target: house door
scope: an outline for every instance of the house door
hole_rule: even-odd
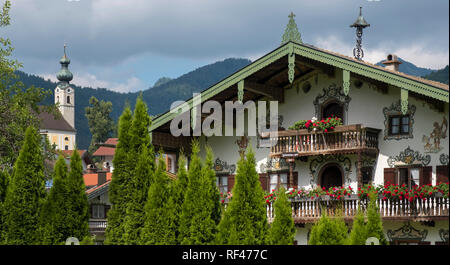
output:
[[[321,184],[320,182],[321,187],[325,187],[327,189],[338,186],[339,187],[343,185],[343,178],[342,173],[339,167],[335,165],[331,165],[331,166],[326,167],[321,174]]]

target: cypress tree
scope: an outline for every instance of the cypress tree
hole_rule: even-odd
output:
[[[129,192],[128,188],[133,170],[133,161],[130,159],[129,154],[131,143],[130,130],[132,119],[132,114],[129,105],[127,105],[124,110],[119,120],[118,131],[119,140],[115,152],[113,160],[114,168],[110,185],[109,195],[109,199],[112,204],[112,209],[108,212],[107,223],[105,244],[124,244],[124,237],[123,239],[124,229],[123,222],[126,214],[127,202]]]
[[[222,208],[220,202],[220,193],[216,184],[216,175],[214,169],[214,164],[213,160],[214,156],[211,147],[207,145],[206,150],[206,155],[205,164],[202,169],[202,173],[205,181],[207,194],[211,209],[212,209],[211,214],[211,218],[215,223],[217,227],[221,219],[221,212]]]
[[[155,168],[153,147],[150,139],[149,128],[151,125],[151,119],[148,113],[148,109],[142,98],[142,92],[137,99],[129,132],[130,142],[130,149],[128,153],[129,160],[133,162],[133,173],[129,180],[127,196],[123,227],[123,238],[125,244],[138,244],[141,237],[140,233],[144,224],[145,216],[144,209],[148,194],[149,188],[152,182],[152,175]]]
[[[154,177],[154,183],[149,187],[148,198],[145,207],[145,220],[144,227],[142,231],[142,243],[152,245],[170,245],[176,244],[175,231],[171,227],[171,223],[173,219],[172,213],[169,207],[173,206],[171,202],[168,186],[169,179],[166,173],[165,163],[162,157],[162,153],[161,153],[158,161],[158,165]]]
[[[4,234],[4,229],[3,224],[5,220],[4,219],[6,212],[3,211],[3,205],[5,200],[7,187],[10,181],[10,178],[9,173],[3,170],[0,170],[0,245],[3,241],[4,237],[3,232]]]
[[[367,237],[366,239],[370,237],[374,237],[378,239],[381,246],[382,245],[388,245],[388,243],[384,235],[382,222],[377,204],[376,199],[376,195],[372,193],[372,194],[369,195],[370,200],[367,212],[368,221],[366,225]]]
[[[42,211],[40,215],[40,232],[42,239],[41,243],[48,245],[56,245],[63,244],[67,238],[72,236],[70,227],[70,223],[74,217],[71,213],[70,209],[73,205],[69,197],[70,193],[68,189],[68,171],[65,159],[60,155],[55,165],[54,171],[53,184],[50,190],[50,192],[42,207]]]
[[[334,218],[330,218],[324,213],[319,220],[313,227],[311,231],[310,238],[308,242],[309,245],[345,245],[348,241],[348,231],[347,227],[345,223],[339,214]]]
[[[180,223],[182,211],[183,202],[184,202],[186,188],[188,187],[188,177],[187,172],[185,167],[186,163],[186,159],[183,153],[180,153],[178,164],[177,179],[171,182],[169,187],[171,193],[171,197],[173,201],[173,209],[174,213],[173,228],[175,231],[176,243],[180,245],[180,233],[179,231],[180,227]]]
[[[72,153],[70,161],[70,170],[67,183],[68,187],[69,195],[66,199],[70,201],[70,213],[71,219],[69,223],[69,228],[70,236],[75,237],[81,240],[85,237],[89,235],[89,205],[86,193],[85,192],[85,185],[83,177],[83,172],[82,161],[77,148]]]
[[[364,213],[362,210],[358,209],[357,215],[355,217],[353,221],[352,229],[349,236],[348,243],[350,245],[365,245],[365,243],[367,239],[367,233],[365,223],[365,218]]]
[[[199,145],[197,141],[193,141],[192,146],[192,150],[191,161],[189,166],[188,177],[189,180],[186,192],[185,199],[183,203],[180,228],[180,240],[181,244],[194,244],[198,245],[203,244],[211,244],[214,240],[215,225],[215,221],[211,218],[213,209],[210,199],[208,184],[209,182],[205,176],[201,160],[198,156],[199,149]]]
[[[7,244],[38,244],[40,241],[38,228],[39,222],[39,216],[43,202],[46,196],[44,168],[41,145],[41,138],[36,129],[30,126],[25,133],[25,140],[14,166],[12,178],[7,190],[4,206],[7,211],[4,224],[5,230],[5,239]]]
[[[274,204],[275,217],[269,231],[270,239],[270,243],[274,245],[292,245],[294,242],[295,232],[295,228],[294,221],[292,215],[292,211],[291,204],[286,195],[285,187],[281,187],[278,193],[277,199]]]
[[[145,222],[145,211],[144,211],[150,185],[153,181],[154,161],[154,153],[146,147],[142,146],[142,151],[139,156],[134,174],[131,180],[131,192],[127,207],[124,225],[124,237],[125,243],[130,245],[139,244],[141,239],[141,232]]]
[[[264,200],[264,194],[259,180],[259,176],[255,169],[256,163],[253,150],[250,148],[247,153],[247,159],[243,155],[237,164],[237,173],[235,179],[235,184],[232,191],[233,196],[218,227],[217,244],[244,245],[257,245],[268,244],[268,224],[266,212],[266,204]]]

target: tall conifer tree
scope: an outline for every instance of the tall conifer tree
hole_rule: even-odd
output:
[[[270,244],[277,245],[291,245],[294,243],[295,231],[294,221],[293,221],[291,204],[286,195],[285,187],[281,187],[278,193],[277,199],[274,204],[274,208],[275,216],[274,220],[271,225],[269,232],[270,238]]]
[[[179,237],[180,223],[183,203],[184,201],[186,188],[188,187],[188,177],[186,169],[186,159],[183,153],[180,153],[178,164],[177,179],[173,181],[169,184],[172,198],[173,198],[174,216],[173,226],[175,230],[176,242],[178,244],[180,244],[180,235]]]
[[[211,217],[214,221],[217,226],[220,222],[221,216],[221,210],[220,197],[220,193],[216,184],[216,175],[214,169],[214,163],[213,161],[214,157],[213,152],[210,146],[206,146],[206,154],[205,165],[203,166],[202,173],[204,177],[205,185],[207,186],[206,190],[208,194],[208,199],[211,206]]]
[[[41,137],[35,128],[29,126],[25,133],[25,141],[19,153],[19,156],[15,163],[12,178],[7,190],[4,207],[8,210],[5,219],[5,239],[7,244],[36,244],[40,243],[38,227],[39,223],[39,216],[43,201],[46,196],[44,169],[41,144]]]
[[[371,193],[373,194],[369,194],[370,201],[369,204],[367,211],[368,222],[366,223],[367,238],[372,237],[378,238],[380,246],[381,245],[388,245],[388,243],[384,235],[382,222],[376,200],[376,194]]]
[[[352,229],[349,236],[348,243],[350,245],[365,245],[365,243],[367,239],[367,232],[365,223],[365,219],[364,212],[360,209],[359,208],[357,214],[354,218],[353,222]]]
[[[40,216],[40,226],[42,242],[40,243],[47,245],[56,245],[63,244],[67,238],[73,236],[70,228],[73,216],[70,208],[73,207],[68,187],[68,169],[65,160],[62,156],[59,156],[54,169],[53,184],[42,208]]]
[[[198,245],[203,244],[209,244],[213,243],[215,235],[215,221],[211,218],[213,209],[210,201],[211,197],[209,194],[209,179],[207,179],[203,169],[202,163],[198,155],[199,149],[199,145],[198,141],[193,141],[192,146],[192,152],[188,175],[189,182],[187,188],[184,203],[183,201],[180,229],[180,238],[181,244],[194,244]]]
[[[132,114],[129,105],[127,105],[124,110],[119,120],[119,126],[118,133],[119,139],[113,160],[114,168],[109,193],[109,198],[113,208],[108,212],[105,244],[124,244],[124,228],[123,224],[126,213],[127,203],[127,198],[130,191],[127,189],[134,169],[133,164],[134,161],[130,160],[129,154],[131,145],[130,129],[132,121]]]
[[[172,245],[176,244],[175,231],[171,228],[171,223],[173,220],[172,212],[170,209],[171,203],[168,185],[169,180],[166,172],[165,163],[162,156],[161,152],[158,161],[158,165],[154,177],[154,183],[149,187],[148,198],[145,207],[145,220],[144,227],[142,231],[142,243],[152,245]]]
[[[143,145],[141,148],[142,152],[140,154],[133,177],[131,180],[131,191],[130,198],[128,202],[124,224],[124,236],[125,244],[133,245],[141,243],[141,232],[145,222],[145,206],[148,194],[148,190],[153,180],[153,176],[155,168],[154,162],[155,158],[153,152]]]
[[[311,230],[310,239],[309,237],[308,245],[345,245],[348,241],[348,229],[343,219],[339,214],[333,218],[328,217],[326,214],[323,214],[317,223],[316,222]]]
[[[246,245],[259,245],[268,244],[268,224],[266,212],[266,204],[264,200],[264,194],[259,180],[259,176],[255,169],[256,163],[253,150],[250,147],[247,153],[247,157],[242,156],[238,162],[237,173],[235,179],[235,184],[232,191],[233,196],[218,227],[217,244]]]
[[[77,148],[72,153],[70,161],[70,170],[67,182],[69,194],[67,200],[70,200],[70,214],[72,218],[69,223],[69,227],[70,235],[77,238],[81,240],[85,237],[89,235],[89,206],[87,196],[85,192],[85,185],[83,177],[83,172],[82,161]]]

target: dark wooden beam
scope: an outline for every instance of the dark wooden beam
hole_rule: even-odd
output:
[[[329,76],[330,77],[334,77],[335,73],[335,69],[334,67],[317,61],[304,57],[300,56],[296,56],[296,63],[298,63],[307,66],[307,67],[320,70],[321,72]]]
[[[262,95],[268,97],[269,99],[276,100],[280,102],[284,102],[284,98],[283,97],[284,93],[282,93],[283,88],[281,87],[277,87],[266,84],[263,84],[251,81],[245,81],[244,84],[244,89],[251,92],[255,94]]]

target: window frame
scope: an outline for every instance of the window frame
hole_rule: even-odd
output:
[[[400,170],[407,170],[407,185],[410,190],[413,186],[411,182],[412,179],[410,178],[412,177],[411,170],[414,169],[418,169],[419,171],[418,180],[417,178],[418,183],[415,183],[415,185],[420,186],[420,182],[423,174],[422,172],[423,170],[423,166],[421,165],[411,165],[407,166],[397,166],[396,169],[397,172],[396,177],[396,181],[398,184],[400,186],[406,183],[401,183],[400,180]]]
[[[269,183],[269,189],[270,191],[274,190],[278,190],[278,189],[282,184],[286,190],[288,190],[289,184],[289,172],[287,171],[278,171],[276,172],[272,172],[268,173]],[[272,187],[272,177],[273,175],[277,175],[277,182],[275,188]],[[281,176],[282,174],[286,175],[286,183],[281,182]]]
[[[388,118],[388,136],[393,137],[409,136],[411,129],[411,115],[409,114],[401,115],[403,114],[395,114],[393,115],[389,115]],[[394,126],[391,121],[395,118],[399,118],[399,125],[394,125],[399,127],[398,132],[399,133],[394,133],[393,134],[392,129]],[[402,122],[404,117],[408,117],[408,124],[403,124],[403,122]],[[406,125],[408,125],[408,132],[404,132],[402,127]]]

